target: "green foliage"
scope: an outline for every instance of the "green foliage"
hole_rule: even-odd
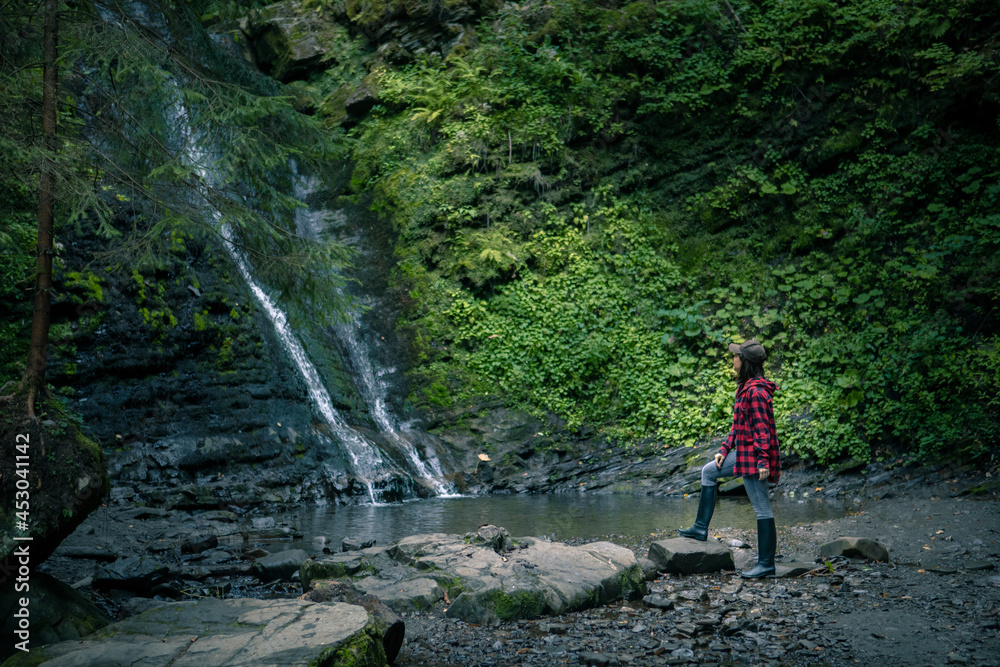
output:
[[[81,303],[91,300],[99,302],[103,302],[103,289],[101,285],[101,278],[88,270],[75,272],[66,272],[63,277],[63,284],[68,289],[78,288],[83,294],[75,297],[74,302]]]
[[[478,26],[479,43],[466,51],[375,71],[382,104],[352,130],[355,187],[373,191],[375,209],[392,218],[399,233],[397,283],[412,305],[401,328],[414,354],[415,403],[449,405],[491,392],[538,412],[555,412],[573,426],[591,423],[628,442],[656,434],[668,445],[690,443],[728,428],[733,394],[724,343],[755,336],[770,350],[769,372],[781,387],[775,399],[784,449],[823,462],[847,455],[862,460],[902,449],[926,458],[951,449],[980,454],[998,440],[998,288],[1000,272],[1000,155],[994,142],[1000,108],[1000,58],[995,47],[1000,11],[987,2],[744,2],[598,3],[573,0],[553,4],[505,3]]]
[[[59,47],[61,88],[57,166],[58,232],[64,234],[95,233],[107,240],[96,259],[118,272],[149,272],[163,267],[166,254],[184,258],[192,240],[220,242],[224,235],[237,244],[261,280],[278,292],[300,296],[294,305],[306,310],[309,299],[322,299],[329,306],[322,311],[335,320],[350,300],[340,294],[345,282],[339,268],[348,265],[352,252],[335,242],[301,237],[295,230],[294,214],[302,204],[293,196],[288,165],[293,159],[302,173],[319,173],[327,162],[341,154],[336,135],[325,130],[319,120],[296,111],[286,91],[213,42],[186,3],[152,4],[140,18],[132,5],[109,2],[61,14]],[[37,128],[40,96],[41,16],[37,4],[13,0],[0,18],[0,84],[6,93],[0,103],[0,171],[5,191],[20,199],[12,215],[22,216],[22,204],[33,199],[39,170],[47,158]],[[257,6],[258,2],[195,3],[198,12],[230,16]],[[171,316],[160,308],[147,307],[146,322],[171,325]],[[20,222],[0,240],[22,230]],[[13,265],[3,261],[4,279]]]
[[[28,330],[30,326],[30,300],[35,253],[35,215],[37,211],[37,202],[33,202],[27,190],[6,174],[0,173],[0,312],[10,313],[0,321],[0,347],[4,352],[0,357],[0,386],[20,378],[28,345]]]

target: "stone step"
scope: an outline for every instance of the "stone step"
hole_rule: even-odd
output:
[[[3,667],[20,667],[40,664],[63,665],[143,665],[149,667],[224,667],[228,666],[257,667],[280,665],[284,667],[322,667],[347,664],[388,665],[381,641],[369,626],[375,625],[364,607],[342,603],[318,603],[302,600],[206,599],[197,601],[168,603],[106,627],[80,640],[66,641],[31,649],[30,653],[20,653],[3,662]]]

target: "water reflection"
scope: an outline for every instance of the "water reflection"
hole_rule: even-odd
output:
[[[393,505],[375,506],[371,505],[304,508],[276,518],[292,523],[304,537],[297,546],[308,549],[313,537],[326,537],[335,551],[344,537],[372,540],[383,546],[408,535],[426,533],[467,533],[484,524],[503,526],[514,536],[553,536],[557,539],[594,538],[612,534],[634,535],[668,531],[693,523],[698,498],[681,499],[623,495],[588,495],[560,494],[438,498]],[[842,517],[845,512],[844,504],[810,500],[803,503],[776,497],[771,503],[779,527]],[[712,526],[751,529],[756,527],[756,519],[747,498],[719,498]]]

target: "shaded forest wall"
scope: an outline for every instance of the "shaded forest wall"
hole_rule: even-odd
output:
[[[769,350],[782,438],[788,448],[814,460],[986,451],[997,439],[998,337],[998,119],[1000,10],[989,2],[603,2],[570,1],[467,5],[483,14],[473,30],[456,30],[453,41],[415,50],[402,39],[381,43],[360,86],[376,90],[377,104],[358,122],[339,113],[348,58],[301,88],[315,93],[316,108],[347,128],[355,159],[354,190],[374,192],[375,208],[392,220],[399,235],[397,286],[409,309],[400,326],[414,353],[412,401],[431,408],[455,406],[497,394],[537,412],[558,414],[571,428],[592,427],[630,444],[652,436],[660,447],[689,443],[727,429],[732,393],[724,342],[756,336]],[[347,5],[352,24],[389,33],[401,17],[420,15],[422,2]]]

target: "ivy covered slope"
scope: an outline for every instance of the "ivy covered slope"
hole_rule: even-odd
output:
[[[626,443],[654,436],[664,446],[685,445],[727,429],[733,390],[724,343],[756,336],[770,351],[769,371],[780,386],[776,405],[784,447],[819,462],[905,453],[926,457],[948,452],[981,455],[997,442],[1000,386],[1000,255],[1000,5],[983,1],[716,2],[684,0],[669,3],[568,0],[556,3],[507,3],[487,9],[472,39],[459,40],[449,52],[373,69],[380,104],[350,131],[355,159],[354,190],[374,192],[374,206],[392,219],[398,232],[398,285],[410,299],[402,329],[415,354],[413,401],[433,410],[495,395],[538,412],[556,413],[572,427],[593,426]],[[364,5],[347,7],[354,21],[372,26]]]

